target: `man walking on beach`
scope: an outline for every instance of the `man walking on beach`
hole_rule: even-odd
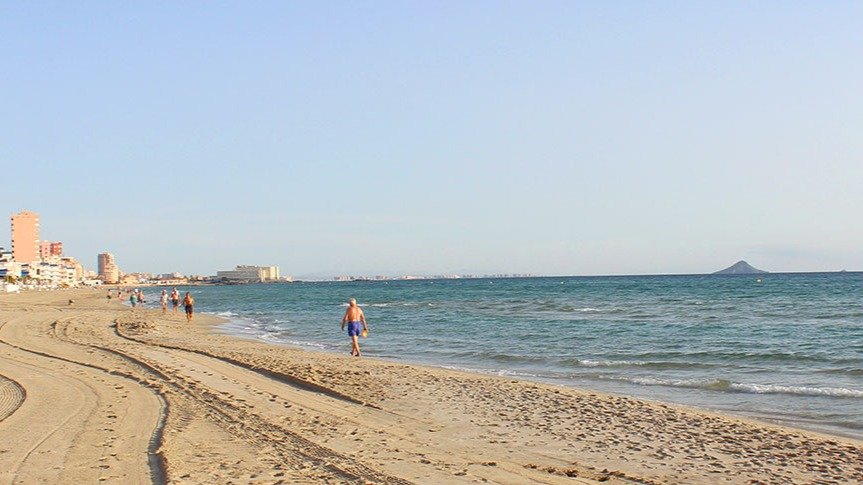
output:
[[[180,300],[180,294],[176,287],[172,289],[171,296],[171,300],[173,309],[173,313],[177,313]]]
[[[188,324],[191,323],[193,316],[193,312],[194,300],[190,293],[191,292],[187,292],[184,298],[183,303]]]
[[[368,334],[368,329],[364,314],[362,310],[357,304],[355,298],[350,298],[348,307],[342,320],[341,329],[344,330],[346,323],[348,326],[348,334],[351,338],[352,342],[352,356],[360,356],[360,352],[358,342],[358,338],[361,333],[365,336]]]

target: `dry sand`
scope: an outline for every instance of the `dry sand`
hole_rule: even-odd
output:
[[[0,295],[0,483],[479,483],[863,483],[863,443],[680,407],[547,385],[348,356],[337,355],[309,352],[230,337],[213,332],[214,319],[199,316],[191,327],[180,314],[164,316],[158,310],[127,309],[94,289]]]

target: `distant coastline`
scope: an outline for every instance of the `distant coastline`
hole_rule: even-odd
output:
[[[388,277],[380,279],[358,278],[354,280],[337,280],[330,278],[305,278],[295,279],[293,283],[302,282],[308,283],[315,282],[347,282],[402,281],[427,281],[460,279],[471,280],[494,279],[520,279],[543,278],[640,278],[663,277],[688,277],[699,276],[708,277],[749,276],[738,274],[722,274],[715,272],[711,273],[655,273],[633,274],[612,274],[580,275],[576,274],[542,275],[536,274],[528,276],[508,276],[504,275],[498,276],[491,275],[475,276],[463,276],[459,278],[455,278],[440,276],[426,276],[414,278]],[[821,274],[828,275],[832,274],[863,275],[863,270],[835,270],[831,271],[774,271],[763,273],[752,273],[753,276],[760,274],[764,276],[779,275],[817,275]]]
[[[719,272],[709,273],[672,273],[638,274],[565,275],[509,274],[481,275],[461,275],[457,277],[445,275],[396,276],[376,277],[371,278],[358,276],[351,279],[319,278],[296,278],[291,280],[267,281],[227,281],[205,280],[191,280],[187,282],[174,282],[142,281],[135,283],[119,283],[103,284],[102,288],[154,287],[191,286],[231,286],[254,285],[274,285],[308,283],[348,283],[434,281],[467,280],[499,280],[522,279],[562,279],[624,278],[685,277],[734,277],[758,276],[765,277],[784,275],[828,275],[839,274],[851,276],[863,275],[863,270],[843,270],[832,271],[787,271],[739,274],[724,274]]]

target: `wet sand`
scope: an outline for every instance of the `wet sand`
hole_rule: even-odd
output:
[[[162,316],[160,310],[132,310],[105,298],[105,290],[73,290],[0,295],[0,483],[513,483],[863,483],[863,442],[798,430],[673,405],[509,379],[349,356],[347,338],[344,355],[317,353],[231,337],[214,332],[215,318],[198,315],[190,326],[181,313]]]

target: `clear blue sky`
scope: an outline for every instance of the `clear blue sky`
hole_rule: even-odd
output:
[[[3,211],[9,214],[25,208],[41,213],[43,239],[63,240],[65,251],[94,268],[97,252],[113,251],[123,271],[210,273],[239,264],[276,264],[284,274],[382,274],[464,272],[526,272],[541,274],[709,273],[742,259],[771,271],[863,270],[863,2],[99,2],[4,2],[0,7],[0,153]],[[8,246],[8,230],[0,232],[0,245]]]

